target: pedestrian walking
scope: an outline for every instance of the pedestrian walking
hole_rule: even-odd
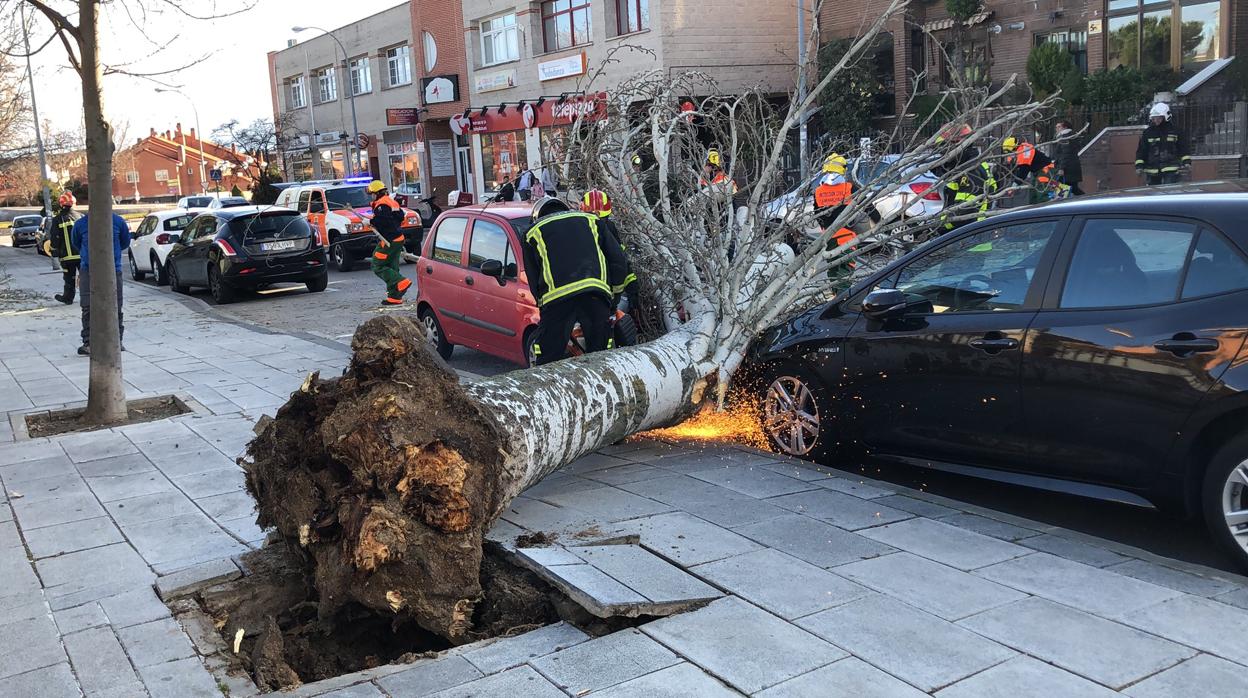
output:
[[[74,303],[76,285],[79,268],[80,257],[78,249],[72,244],[72,231],[78,216],[73,210],[76,202],[71,192],[64,192],[58,199],[58,211],[50,223],[50,232],[47,242],[49,256],[59,261],[63,277],[63,291],[53,297],[58,301],[67,305]]]
[[[88,243],[89,213],[78,219],[73,225],[71,231],[71,246],[79,252],[79,296],[81,311],[81,335],[82,345],[78,348],[77,353],[85,356],[90,354],[90,329],[91,297],[90,282],[91,272]],[[113,270],[116,275],[116,300],[118,317],[119,339],[124,338],[123,312],[122,252],[130,247],[131,234],[127,224],[120,215],[112,213]],[[108,260],[97,260],[96,273],[108,273]]]
[[[1071,195],[1081,197],[1084,193],[1080,187],[1082,179],[1082,167],[1079,154],[1080,144],[1069,122],[1059,121],[1056,125],[1056,136],[1058,140],[1054,149],[1054,159],[1057,170],[1056,174],[1060,183],[1069,187]]]
[[[563,359],[575,324],[579,323],[589,352],[605,350],[609,343],[610,304],[615,293],[623,290],[627,272],[627,259],[613,235],[598,233],[599,217],[590,213],[574,212],[561,200],[549,197],[535,202],[531,217],[533,224],[525,234],[523,251],[531,288],[540,310],[534,350],[538,366]]]
[[[384,183],[375,179],[367,186],[367,191],[375,196],[372,205],[373,214],[371,220],[373,228],[380,237],[371,260],[371,270],[386,284],[387,296],[382,302],[383,305],[401,305],[405,294],[413,283],[401,274],[399,270],[403,257],[405,238],[401,229],[404,215],[402,207],[390,196]]]
[[[1142,134],[1138,143],[1135,164],[1136,170],[1145,176],[1148,186],[1177,183],[1180,177],[1180,168],[1190,166],[1190,156],[1184,135],[1171,121],[1172,115],[1169,105],[1163,102],[1157,102],[1150,111],[1150,122]]]

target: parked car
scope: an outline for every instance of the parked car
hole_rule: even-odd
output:
[[[176,208],[186,211],[196,212],[208,209],[217,197],[211,194],[198,195],[181,197],[178,201]]]
[[[218,304],[234,301],[237,291],[280,282],[302,282],[312,292],[324,291],[328,282],[328,270],[325,250],[307,222],[296,211],[273,207],[248,206],[224,209],[198,214],[182,232],[166,260],[170,287],[177,293],[186,293],[194,286],[207,287]]]
[[[295,209],[304,215],[321,237],[322,243],[328,247],[331,261],[339,271],[350,271],[357,261],[369,257],[377,243],[377,238],[368,220],[372,216],[371,205],[373,198],[365,189],[371,178],[365,177],[340,180],[313,181],[283,189],[274,205]],[[404,207],[405,249],[416,254],[420,249],[422,226],[420,214]]]
[[[16,248],[31,245],[38,245],[38,236],[44,221],[44,216],[36,215],[24,215],[16,216],[12,221],[10,232],[12,246]]]
[[[764,429],[779,451],[820,461],[851,463],[864,456],[1203,515],[1214,537],[1248,569],[1248,287],[1248,232],[1242,225],[1248,187],[1226,182],[1183,195],[1137,192],[1058,203],[1006,213],[949,233],[882,269],[834,299],[764,332],[750,350],[749,367],[759,380]]]
[[[154,275],[157,285],[168,285],[168,276],[166,261],[169,253],[173,248],[184,230],[195,217],[196,213],[178,209],[155,212],[145,217],[132,234],[132,243],[128,251],[128,260],[132,278],[141,282],[149,272]]]
[[[417,266],[417,312],[430,341],[443,358],[450,358],[455,345],[467,346],[521,365],[534,364],[534,331],[540,316],[525,273],[521,241],[530,226],[531,202],[508,203],[468,206],[443,212],[427,236]]]
[[[251,205],[250,201],[243,197],[227,196],[223,196],[212,199],[206,209],[210,211],[239,207],[246,207]]]

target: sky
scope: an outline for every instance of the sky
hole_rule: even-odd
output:
[[[232,10],[254,3],[253,8],[237,15],[208,20],[194,20],[168,9],[136,18],[144,30],[138,30],[121,9],[123,5],[160,8],[163,0],[122,0],[104,5],[103,59],[106,64],[134,63],[127,68],[135,72],[162,72],[209,55],[180,73],[156,78],[177,86],[194,104],[201,126],[209,134],[219,125],[234,118],[245,124],[259,117],[273,118],[266,53],[284,48],[288,39],[310,40],[320,32],[291,33],[290,27],[306,23],[332,30],[401,3],[397,0],[182,0],[183,6],[200,16]],[[196,123],[191,103],[177,94],[154,92],[157,85],[146,79],[124,75],[108,75],[104,81],[105,112],[116,126],[128,121],[127,139],[132,142],[152,128],[172,130],[179,121],[188,132]],[[40,118],[58,130],[76,130],[81,122],[81,89],[76,73],[70,69],[61,44],[53,41],[34,58],[35,86]],[[32,49],[50,35],[50,25],[42,21],[31,35]],[[179,37],[168,49],[156,50],[175,36]]]

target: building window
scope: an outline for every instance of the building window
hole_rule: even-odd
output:
[[[1054,43],[1066,49],[1070,54],[1080,72],[1086,74],[1088,70],[1087,41],[1087,29],[1065,29],[1043,34],[1035,34],[1035,46],[1047,43]]]
[[[521,170],[528,167],[528,158],[524,131],[510,131],[481,135],[483,172],[486,191],[497,191],[503,183],[514,179]]]
[[[318,70],[317,76],[319,95],[319,102],[324,103],[333,101],[337,99],[336,67],[331,66]]]
[[[302,108],[307,106],[304,79],[302,75],[290,79],[290,94],[291,108]]]
[[[422,38],[424,53],[424,67],[426,72],[432,72],[436,65],[438,57],[438,51],[436,41],[433,35],[425,30],[422,34]]]
[[[543,30],[545,51],[550,52],[590,43],[591,13],[590,0],[553,0],[542,3]]]
[[[371,74],[369,58],[365,56],[349,61],[349,67],[352,95],[358,95],[371,92],[372,88],[371,83]]]
[[[1185,65],[1204,63],[1223,57],[1226,52],[1220,41],[1222,13],[1222,2],[1205,0],[1169,0],[1161,2],[1134,0],[1107,0],[1106,65],[1111,69],[1120,65],[1139,68],[1166,67],[1177,69]]]
[[[411,80],[410,61],[410,47],[406,45],[389,48],[386,53],[389,79],[389,83],[391,87],[410,84]]]
[[[648,0],[615,0],[617,16],[617,31],[619,35],[642,31],[650,28],[650,22]]]
[[[391,191],[397,194],[403,194],[421,196],[423,192],[421,177],[420,156],[416,143],[410,141],[399,143],[387,143],[386,147],[391,176]]]
[[[126,182],[131,184],[135,184],[139,182],[139,173],[136,171],[128,171],[126,174]]]
[[[503,16],[481,21],[479,26],[481,39],[482,65],[486,66],[518,60],[519,56],[518,47],[518,34],[515,14],[508,14]]]
[[[160,182],[167,182],[169,179],[169,173],[167,169],[160,169],[154,171],[154,177],[155,181]]]

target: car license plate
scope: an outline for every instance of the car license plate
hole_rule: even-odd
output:
[[[267,242],[261,244],[261,249],[264,251],[278,251],[294,249],[297,243],[293,240],[288,240],[286,241]]]

